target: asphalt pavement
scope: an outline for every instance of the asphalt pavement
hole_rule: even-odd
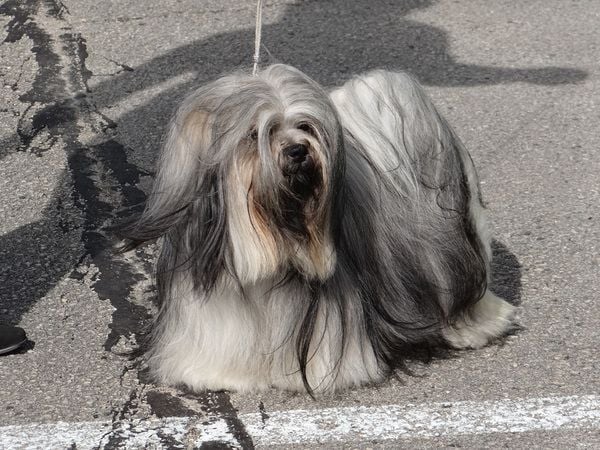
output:
[[[222,74],[252,65],[255,2],[246,0],[154,0],[122,2],[82,0],[0,0],[0,323],[19,324],[31,339],[22,350],[0,357],[0,449],[25,448],[503,448],[600,448],[600,127],[600,2],[596,0],[365,0],[265,1],[262,61],[294,64],[326,86],[336,86],[353,75],[374,68],[409,71],[419,79],[470,150],[479,172],[494,231],[494,290],[519,307],[519,330],[498,344],[479,350],[407,362],[410,369],[383,383],[320,398],[277,391],[243,395],[233,392],[194,392],[156,385],[148,377],[143,357],[147,334],[156,310],[152,265],[156,249],[151,245],[129,255],[115,255],[106,226],[138,209],[152,183],[156,158],[170,114],[189,90]]]

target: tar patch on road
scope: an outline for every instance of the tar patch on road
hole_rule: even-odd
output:
[[[188,390],[184,390],[185,397],[196,400],[200,404],[203,411],[209,416],[214,416],[223,419],[227,425],[229,431],[240,445],[245,449],[253,449],[254,445],[252,439],[245,426],[238,416],[238,412],[233,405],[227,392],[223,391],[210,391],[203,393],[195,393]],[[206,448],[216,448],[217,442],[207,442],[201,447]]]
[[[174,417],[189,417],[197,415],[197,411],[192,410],[184,405],[181,399],[169,393],[152,390],[146,393],[146,400],[150,407],[152,414],[159,418]]]

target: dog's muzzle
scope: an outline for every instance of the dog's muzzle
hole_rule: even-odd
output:
[[[299,200],[305,200],[313,194],[315,189],[319,183],[319,178],[317,175],[316,164],[308,146],[303,144],[292,144],[282,149],[281,162],[283,175],[285,176],[288,191]]]
[[[310,147],[301,143],[295,143],[282,148],[279,160],[285,185],[280,194],[279,201],[281,222],[279,226],[302,236],[306,235],[307,205],[316,198],[321,181],[318,168]]]
[[[302,144],[293,144],[293,145],[286,147],[282,150],[283,156],[283,171],[286,176],[306,174],[314,170],[314,160],[310,154],[307,146]]]

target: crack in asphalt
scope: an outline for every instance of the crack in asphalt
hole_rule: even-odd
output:
[[[133,72],[134,70],[135,69],[123,63],[121,63],[115,60],[110,58],[103,55],[101,55],[101,57],[110,62],[116,65],[122,69],[114,74],[111,75],[116,75],[125,71]]]
[[[13,91],[17,91],[18,89],[18,85],[19,85],[23,75],[24,69],[25,64],[29,62],[31,60],[32,56],[30,55],[24,59],[20,65],[17,78],[14,83],[12,83],[10,87]]]
[[[260,414],[263,427],[265,426],[270,416],[271,415],[267,414],[264,403],[261,400],[258,405],[258,409]]]

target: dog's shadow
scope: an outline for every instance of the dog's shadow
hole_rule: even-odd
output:
[[[492,271],[492,282],[490,288],[497,295],[515,306],[520,306],[522,301],[521,296],[521,265],[515,255],[503,244],[496,240],[492,240],[492,249],[493,255],[491,267]]]

